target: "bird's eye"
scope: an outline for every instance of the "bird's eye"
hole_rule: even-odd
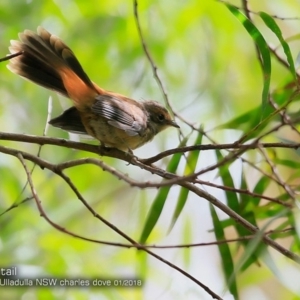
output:
[[[157,115],[158,121],[160,121],[161,122],[165,120],[165,116],[163,114],[159,114]]]

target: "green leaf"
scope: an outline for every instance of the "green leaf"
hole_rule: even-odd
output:
[[[240,196],[240,201],[241,211],[240,216],[248,221],[248,222],[257,227],[257,223],[255,217],[255,215],[252,209],[247,209],[249,203],[253,202],[253,197],[247,194],[241,193]],[[241,268],[244,271],[249,267],[255,263],[258,262],[259,255],[259,251],[255,251],[250,255],[245,260]],[[244,236],[249,235],[249,231],[242,226],[237,226],[239,236]],[[246,180],[244,174],[244,172],[242,172],[241,177],[241,189],[249,190],[248,189],[248,188]],[[246,250],[248,243],[249,245],[249,241],[243,241],[241,242]]]
[[[264,176],[259,179],[259,180],[256,184],[253,190],[254,193],[259,194],[264,194],[266,190],[270,183],[270,178],[266,176],[264,178]],[[257,207],[258,207],[260,202],[261,198],[252,198],[251,203],[251,207],[250,209]]]
[[[154,200],[149,212],[144,226],[141,235],[140,239],[140,243],[145,243],[152,231],[158,220],[160,216],[166,201],[168,195],[171,188],[170,186],[166,186],[160,188],[157,195]],[[172,157],[167,167],[167,171],[173,173],[176,171],[183,153],[177,153],[172,156]],[[181,142],[180,146],[182,146],[186,144],[187,140],[185,139]]]
[[[238,116],[227,122],[217,127],[217,128],[222,129],[239,129],[243,131],[247,135],[244,135],[243,142],[244,142],[258,136],[266,127],[269,123],[265,120],[261,121],[261,106],[259,106],[255,108]],[[265,109],[265,115],[270,115],[274,112],[274,108],[268,105]],[[275,118],[279,118],[278,116],[274,116]]]
[[[231,5],[227,5],[228,8],[236,17],[243,25],[248,32],[251,37],[254,41],[261,55],[262,64],[263,72],[263,79],[264,81],[262,93],[262,98],[261,113],[260,115],[262,120],[267,115],[265,110],[268,105],[268,98],[270,85],[271,73],[271,64],[270,51],[266,42],[263,36],[254,24],[243,14],[236,7]]]
[[[228,168],[228,164],[224,164],[226,165],[222,165],[219,169],[219,174],[225,186],[233,188],[235,188],[233,180]],[[227,203],[230,208],[236,212],[239,213],[240,209],[240,206],[236,192],[232,192],[227,190],[225,191],[226,199]],[[216,149],[216,153],[218,161],[220,161],[224,158],[220,151]]]
[[[282,33],[279,27],[271,16],[264,12],[261,12],[260,15],[263,20],[265,23],[273,32],[277,37],[279,40],[284,50],[288,62],[290,66],[290,70],[295,80],[297,80],[297,76],[293,59],[289,46],[282,36]]]
[[[281,165],[294,169],[299,170],[300,168],[300,163],[298,161],[287,159],[281,159],[276,157],[275,156],[274,161],[276,165]]]
[[[260,252],[264,252],[265,255],[268,255],[268,251],[267,247],[265,243],[262,243],[262,240],[264,233],[271,224],[284,216],[288,213],[288,210],[284,210],[280,209],[282,210],[275,216],[271,219],[270,219],[262,226],[260,228],[250,241],[249,241],[244,253],[242,255],[238,262],[236,264],[235,272],[237,273],[241,269],[242,269],[246,262],[249,258],[259,251]]]
[[[240,196],[240,202],[238,198],[237,193],[230,191],[225,190],[225,194],[227,203],[229,207],[237,213],[243,218],[252,224],[256,226],[255,216],[252,210],[248,211],[244,209],[252,199],[249,195],[241,193]],[[234,184],[233,179],[227,165],[220,166],[219,173],[224,184],[224,186],[235,188]],[[239,237],[242,237],[250,234],[249,230],[237,223],[233,223],[233,227],[234,226]],[[248,257],[244,262],[242,269],[245,270],[251,265],[258,260],[258,255],[255,254]],[[248,189],[248,188],[244,177],[242,173],[241,184],[241,188],[244,189]],[[220,151],[216,150],[217,157],[220,162],[223,158]],[[242,241],[241,244],[243,244],[246,249],[248,241]]]
[[[191,242],[193,239],[193,227],[194,227],[190,219],[188,218],[187,218],[183,226],[182,235],[182,240],[184,244],[186,244],[191,243]],[[183,261],[186,269],[187,268],[190,266],[192,260],[191,253],[191,247],[185,247],[183,250]]]
[[[225,279],[227,284],[230,291],[234,297],[234,299],[239,299],[236,279],[234,269],[234,264],[230,249],[227,243],[223,243],[218,245],[218,248],[220,253],[222,265],[222,268],[225,275]],[[210,210],[213,222],[215,236],[217,241],[225,240],[226,239],[225,235],[224,230],[216,212],[214,206],[210,204]]]
[[[182,187],[179,194],[176,207],[173,214],[170,226],[168,232],[170,232],[175,224],[184,207],[186,203],[189,192],[189,190],[185,188]],[[194,173],[199,157],[200,153],[200,149],[195,151],[191,151],[188,155],[184,172],[184,175],[188,175]],[[203,130],[200,130],[195,142],[194,145],[199,145],[202,143],[203,133],[202,135]]]
[[[251,139],[256,137],[269,125],[271,121],[279,121],[280,117],[278,113],[271,105],[267,105],[265,109],[265,118],[261,121],[261,106],[256,107],[247,112],[244,113],[221,125],[215,128],[224,129],[238,129],[243,131],[244,133],[243,137],[240,140],[244,142]],[[273,101],[278,105],[278,109],[284,107],[289,100],[293,99],[293,102],[299,100],[299,96],[295,94],[292,88],[283,88],[275,91],[272,95]],[[294,117],[298,117],[297,113]]]
[[[300,251],[300,221],[299,223],[300,217],[299,210],[295,210],[295,211],[288,214],[288,226],[295,228],[297,234],[293,234],[293,242],[291,246],[293,252],[299,253]]]
[[[257,125],[258,124],[260,120],[259,116],[260,106],[244,113],[223,124],[218,126],[217,128],[222,129],[240,129],[246,132],[250,129],[249,128],[253,127],[253,124]]]

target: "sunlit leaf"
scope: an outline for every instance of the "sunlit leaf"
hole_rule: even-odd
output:
[[[218,247],[220,254],[222,266],[223,271],[225,275],[225,279],[227,283],[227,285],[230,291],[234,297],[234,299],[239,299],[236,279],[234,269],[234,264],[230,249],[227,243],[220,243],[222,244],[218,244]],[[210,210],[213,222],[215,236],[217,241],[225,240],[226,238],[222,224],[220,221],[213,205],[210,204]]]
[[[287,58],[287,60],[290,66],[290,70],[295,80],[297,80],[297,77],[293,59],[289,46],[282,36],[282,33],[279,26],[277,25],[275,21],[271,16],[264,12],[261,12],[260,15],[263,20],[268,27],[272,30],[279,40],[283,48]]]
[[[263,72],[264,73],[263,80],[264,80],[262,93],[261,118],[262,120],[267,114],[266,109],[268,102],[268,98],[270,85],[271,75],[271,64],[270,51],[266,42],[263,36],[254,24],[238,9],[234,6],[230,5],[226,5],[229,9],[237,18],[243,25],[257,46],[259,50],[261,55]]]
[[[140,239],[140,243],[145,243],[151,233],[159,218],[161,214],[168,196],[169,192],[171,188],[170,186],[166,186],[160,188],[152,204],[145,222],[141,235]],[[183,154],[181,153],[177,153],[172,156],[172,157],[167,167],[167,171],[173,173],[176,171],[180,161]],[[186,139],[181,142],[180,146],[184,146],[186,142]]]

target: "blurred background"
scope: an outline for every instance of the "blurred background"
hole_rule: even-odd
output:
[[[187,0],[189,1],[139,1],[139,15],[145,40],[154,60],[173,109],[198,128],[202,123],[205,130],[209,130],[212,138],[219,143],[234,142],[239,135],[239,130],[214,130],[217,126],[259,105],[261,101],[262,77],[252,40],[241,25],[222,2]],[[88,289],[40,288],[0,288],[1,299],[211,299],[209,295],[188,279],[162,263],[136,250],[95,244],[70,237],[54,229],[40,215],[32,199],[0,216],[0,267],[17,266],[24,276],[50,276],[80,278],[125,278],[146,276],[143,288],[106,288]],[[153,76],[151,67],[142,49],[133,12],[133,2],[117,0],[109,1],[40,1],[2,0],[0,4],[0,58],[7,54],[10,40],[18,39],[18,33],[26,29],[35,30],[40,25],[61,38],[74,52],[91,79],[103,88],[120,93],[137,100],[151,99],[164,103],[163,96]],[[66,171],[83,196],[98,213],[130,236],[138,240],[150,206],[158,190],[134,188],[91,165],[84,165]],[[49,96],[53,99],[52,118],[71,105],[70,101],[13,74],[6,68],[6,63],[0,63],[0,131],[42,136],[46,125]],[[34,184],[47,214],[54,222],[80,235],[101,240],[124,243],[124,239],[93,217],[82,205],[62,180],[47,170],[35,168],[33,175]],[[161,216],[147,243],[160,245],[214,241],[213,227],[207,201],[190,195],[182,213],[172,230],[168,232],[179,189],[174,186]],[[282,278],[264,265],[252,267],[240,275],[238,283],[242,299],[300,299],[299,268],[282,257],[277,256]],[[218,250],[215,246],[188,249],[154,250],[158,254],[187,271],[225,299],[232,299],[224,282]],[[27,180],[18,159],[0,153],[0,213],[30,196],[29,187],[22,191]],[[299,17],[300,1],[263,1],[248,1],[252,11],[263,11],[282,17]],[[154,141],[133,152],[139,157],[148,157],[179,145],[180,139],[177,130],[171,128],[157,136]],[[98,157],[94,154],[51,146],[43,146],[40,156],[53,164],[83,157]],[[103,161],[137,180],[161,180],[144,171],[112,158],[102,157]],[[290,77],[288,72],[274,60],[271,87],[283,86]],[[299,34],[300,19],[278,21],[285,38]],[[268,42],[278,47],[278,41],[257,16],[253,15],[255,23]],[[37,154],[38,145],[1,141],[2,145]],[[215,156],[203,152],[198,162],[198,170],[215,162]],[[197,135],[183,122],[178,121],[185,135],[191,134],[188,144],[193,144]],[[49,128],[47,136],[69,138],[67,133],[55,128]],[[290,43],[294,59],[299,52],[300,43],[296,40]],[[212,172],[202,179],[218,183],[217,173]],[[241,168],[237,163],[231,170],[237,175],[234,180],[239,181]],[[219,199],[224,199],[223,191],[206,189]],[[157,164],[163,168],[167,159]],[[230,3],[242,6],[238,0]],[[283,279],[287,275],[289,282]]]

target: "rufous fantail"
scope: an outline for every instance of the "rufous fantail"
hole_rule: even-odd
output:
[[[39,85],[57,92],[71,99],[74,106],[68,109],[58,117],[51,120],[50,124],[68,131],[83,134],[87,134],[99,140],[103,146],[117,148],[126,152],[135,149],[152,140],[155,135],[169,126],[180,128],[171,117],[167,109],[157,102],[153,101],[138,102],[120,94],[104,90],[91,81],[84,71],[71,49],[63,43],[61,39],[38,26],[37,33],[27,30],[19,34],[20,41],[12,40],[9,49],[12,54],[22,51],[22,54],[11,59],[8,67],[12,72],[28,79]]]

